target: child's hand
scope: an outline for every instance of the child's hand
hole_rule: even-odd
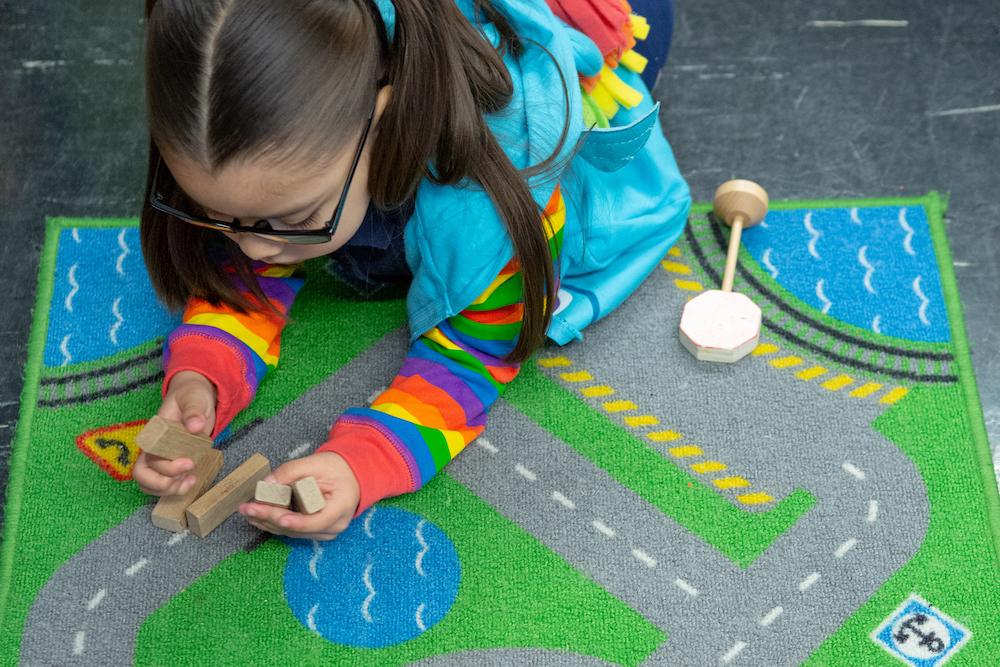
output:
[[[289,485],[301,478],[311,476],[315,478],[326,500],[326,506],[316,514],[308,515],[281,508],[254,502],[240,504],[239,511],[257,528],[279,535],[324,541],[333,539],[347,528],[356,511],[360,497],[360,487],[350,467],[340,455],[330,452],[318,452],[311,455],[290,461],[275,469],[266,481]]]
[[[216,389],[208,379],[193,371],[181,371],[172,378],[163,402],[157,413],[161,418],[177,423],[183,423],[188,432],[199,435],[210,436],[215,424]],[[171,460],[141,452],[134,466],[132,476],[144,493],[155,496],[178,495],[186,492],[197,482],[196,477],[187,473],[194,469],[194,463],[189,457]]]
[[[215,425],[217,394],[214,384],[204,376],[194,371],[179,371],[171,380],[162,404],[157,413],[163,419],[177,423],[183,423],[189,433],[210,437]]]

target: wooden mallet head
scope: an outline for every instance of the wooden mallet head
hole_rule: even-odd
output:
[[[757,183],[744,180],[732,180],[721,185],[716,191],[713,204],[716,216],[732,228],[721,290],[707,290],[685,304],[680,324],[680,341],[699,360],[735,363],[758,345],[761,322],[761,309],[744,295],[732,291],[742,229],[759,223],[765,217],[768,207],[768,194]]]

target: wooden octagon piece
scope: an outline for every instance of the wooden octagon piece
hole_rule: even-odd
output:
[[[761,309],[743,294],[718,290],[709,290],[697,296],[685,305],[680,322],[680,341],[699,360],[733,363],[755,349],[758,343],[761,324]]]

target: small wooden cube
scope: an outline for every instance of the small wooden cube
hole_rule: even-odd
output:
[[[295,501],[295,509],[302,513],[309,514],[313,514],[324,508],[326,504],[325,498],[314,477],[310,476],[301,479],[293,483],[292,488]]]
[[[199,454],[195,461],[195,467],[191,472],[197,479],[194,485],[184,494],[160,497],[152,512],[151,519],[154,526],[173,532],[183,532],[187,527],[186,509],[196,500],[211,486],[223,464],[223,453],[213,448]]]
[[[180,458],[190,458],[194,461],[200,453],[212,448],[212,441],[208,438],[188,433],[183,425],[172,423],[154,415],[136,437],[136,443],[141,450],[149,454],[173,460]]]
[[[239,505],[253,498],[256,484],[270,473],[270,462],[262,454],[256,453],[188,507],[186,514],[189,530],[200,538],[207,535],[237,510]]]
[[[287,485],[267,482],[262,480],[257,482],[254,499],[257,502],[284,508],[290,508],[292,497],[292,487]]]

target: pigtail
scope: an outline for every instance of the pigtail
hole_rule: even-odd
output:
[[[517,171],[485,122],[484,114],[499,111],[511,101],[514,86],[500,55],[507,49],[517,55],[522,45],[504,17],[485,0],[476,0],[477,10],[497,27],[502,37],[500,54],[472,26],[452,0],[393,0],[396,10],[396,24],[389,69],[389,81],[393,87],[392,100],[382,116],[374,149],[373,164],[394,164],[393,170],[373,171],[369,189],[376,203],[388,209],[399,205],[412,195],[424,176],[439,184],[455,184],[467,176],[480,184],[493,201],[509,233],[523,274],[524,314],[521,334],[508,360],[522,363],[543,343],[554,306],[555,274],[547,237],[541,222],[542,212],[532,196],[524,178],[548,168],[564,144],[569,128],[565,127],[554,154],[525,172]]]

